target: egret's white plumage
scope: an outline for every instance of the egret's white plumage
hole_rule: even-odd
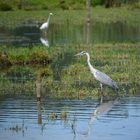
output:
[[[90,57],[89,53],[88,53],[84,51],[81,51],[83,52],[76,54],[79,55],[86,55],[87,57],[87,62],[90,70],[93,75],[94,75],[95,79],[99,81],[100,83],[101,89],[102,91],[102,84],[104,84],[116,89],[118,89],[118,87],[115,81],[112,80],[109,76],[102,72],[96,69],[91,65],[90,61]]]
[[[51,15],[54,15],[51,13],[49,13],[49,18],[48,16],[47,22],[43,23],[40,28],[42,30],[46,29],[47,30],[49,26],[50,18]]]

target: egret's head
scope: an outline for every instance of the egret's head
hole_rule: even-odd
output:
[[[50,15],[53,15],[51,12]]]
[[[83,51],[79,53],[74,56],[80,56],[86,54],[88,52]]]

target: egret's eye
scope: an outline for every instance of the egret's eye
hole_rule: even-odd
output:
[[[85,54],[85,51],[82,51],[81,54]]]

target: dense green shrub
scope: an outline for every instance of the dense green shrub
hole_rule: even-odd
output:
[[[8,11],[12,10],[12,6],[10,4],[4,3],[0,3],[0,11]]]
[[[132,8],[140,9],[140,1],[132,4]]]
[[[7,66],[11,65],[10,61],[8,59],[7,55],[3,53],[0,52],[0,67]]]
[[[94,6],[99,5],[103,5],[105,1],[106,0],[91,0],[91,5]]]
[[[2,11],[15,10],[20,9],[29,10],[33,10],[50,9],[61,9],[66,10],[77,9],[85,9],[86,7],[86,0],[0,0],[0,10]],[[111,0],[111,3],[109,7],[119,7],[123,4],[129,4],[133,5],[134,3],[134,8],[139,8],[139,4],[140,0]],[[110,1],[106,0],[91,0],[91,6],[104,5],[105,5]]]

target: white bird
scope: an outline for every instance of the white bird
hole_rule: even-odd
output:
[[[95,78],[96,80],[100,82],[101,92],[102,94],[102,88],[103,84],[106,85],[107,85],[117,90],[118,90],[118,87],[115,81],[112,80],[109,76],[102,72],[96,69],[91,65],[90,61],[90,57],[89,53],[88,53],[84,51],[81,52],[77,54],[76,53],[76,57],[78,55],[86,55],[87,57],[87,61],[89,68],[91,72]]]
[[[54,15],[51,13],[49,13],[49,18],[48,16],[47,22],[43,23],[40,28],[42,30],[46,29],[47,30],[49,26],[50,18],[51,15]]]
[[[41,43],[46,46],[49,47],[49,41],[47,39],[41,38],[40,39]]]

